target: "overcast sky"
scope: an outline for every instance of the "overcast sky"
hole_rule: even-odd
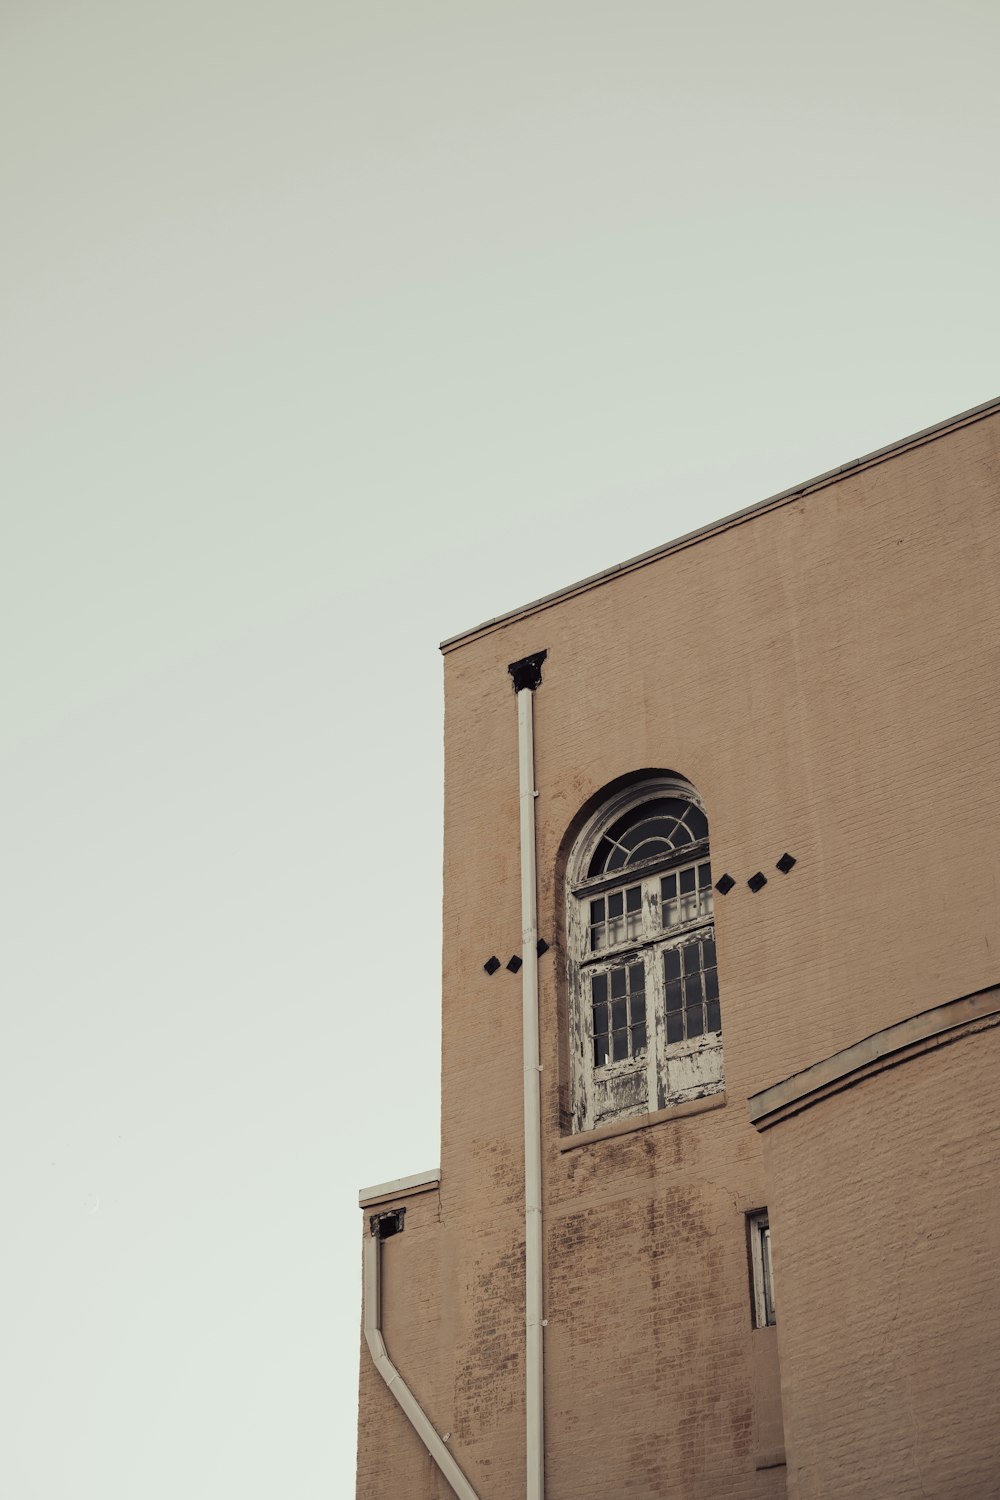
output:
[[[717,3],[263,0],[5,0],[0,6],[2,625],[3,883],[3,1370],[0,1492],[14,1500],[324,1500],[353,1494],[360,1285],[358,1187],[438,1165],[442,638],[999,393],[998,7],[994,0]]]

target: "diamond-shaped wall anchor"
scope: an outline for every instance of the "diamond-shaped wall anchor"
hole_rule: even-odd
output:
[[[549,950],[549,945],[544,938],[539,938],[536,948],[537,953],[539,957]]]
[[[751,891],[755,893],[761,889],[767,882],[767,877],[760,871],[758,871],[748,879],[747,884]]]
[[[501,962],[494,954],[484,963],[483,967],[486,973],[491,977],[501,966]]]
[[[717,892],[724,896],[735,886],[736,882],[732,876],[725,872],[716,883],[715,888]]]
[[[785,852],[776,863],[776,868],[781,872],[785,874],[789,873],[796,863],[796,859],[790,853]]]
[[[522,966],[522,960],[519,956],[515,954],[509,960],[506,966],[507,970],[514,974],[518,972]]]

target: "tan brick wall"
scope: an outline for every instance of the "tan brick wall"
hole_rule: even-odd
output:
[[[997,1193],[1000,1128],[995,1086],[1000,1066],[1000,1026],[994,1026],[863,1080],[776,1125],[765,1135],[773,1174],[771,1205],[783,1394],[788,1437],[789,1494],[797,1500],[910,1500],[990,1500],[1000,1494],[1000,1208]]]
[[[504,961],[520,947],[516,717],[506,663],[544,647],[549,653],[535,700],[540,931],[554,946],[540,963],[547,1303],[546,1376],[548,1499],[781,1496],[785,1471],[755,1469],[753,1370],[759,1361],[750,1320],[743,1214],[768,1200],[761,1141],[748,1122],[746,1096],[885,1025],[997,979],[985,903],[997,883],[997,632],[999,419],[977,421],[469,641],[447,654],[441,1226],[418,1257],[408,1230],[385,1250],[404,1265],[410,1300],[386,1314],[389,1348],[486,1500],[523,1494],[522,1094],[519,978],[481,969],[492,952]],[[729,869],[739,883],[716,911],[728,1099],[723,1108],[560,1152],[567,1097],[563,863],[581,809],[614,779],[644,768],[679,771],[701,791],[710,816],[714,875]],[[412,1454],[405,1493],[417,1500],[438,1493],[417,1440],[364,1372],[359,1497],[374,1497]],[[786,848],[800,861],[787,878],[772,867]],[[744,881],[760,867],[770,883],[753,896]],[[436,1286],[433,1310],[421,1302],[425,1277]]]

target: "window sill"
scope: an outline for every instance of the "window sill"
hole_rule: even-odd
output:
[[[656,1111],[608,1122],[589,1130],[559,1138],[559,1152],[565,1152],[656,1125],[698,1114],[725,1106],[728,1099],[724,1091],[704,1097],[691,1100]]]
[[[779,1449],[759,1454],[755,1461],[755,1468],[758,1472],[786,1466],[786,1457],[783,1449]]]

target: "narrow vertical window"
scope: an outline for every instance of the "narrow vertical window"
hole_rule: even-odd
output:
[[[770,1228],[767,1210],[761,1210],[750,1215],[748,1220],[752,1282],[754,1302],[754,1325],[759,1328],[776,1324]]]

